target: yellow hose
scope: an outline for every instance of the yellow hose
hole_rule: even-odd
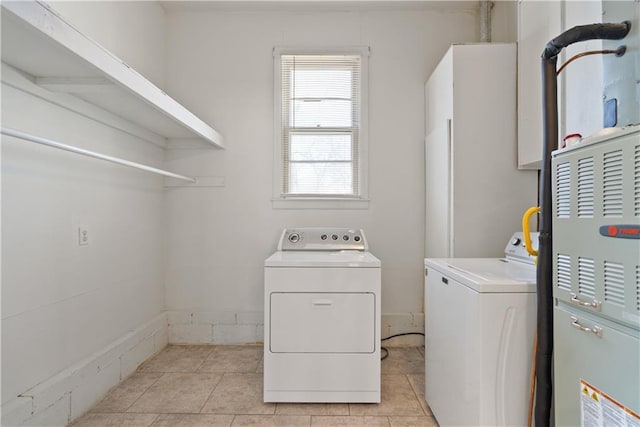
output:
[[[534,336],[533,357],[531,372],[530,386],[529,405],[527,427],[532,427],[533,413],[534,405],[534,401],[536,382],[536,369],[537,347],[537,330]]]
[[[534,403],[534,399],[536,383],[536,369],[537,347],[537,330],[534,337],[533,356],[533,360],[531,372],[528,419],[526,427],[532,427]],[[540,212],[540,207],[531,207],[524,213],[522,220],[522,227],[525,246],[526,249],[529,254],[537,257],[538,251],[534,250],[531,241],[529,222],[532,215]]]

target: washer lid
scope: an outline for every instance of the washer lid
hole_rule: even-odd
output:
[[[516,261],[507,260],[503,258],[449,258],[447,259],[425,259],[425,267],[437,270],[441,274],[451,278],[480,293],[536,293],[536,266]]]
[[[381,261],[374,256],[370,252],[354,251],[346,250],[348,251],[278,251],[265,260],[265,267],[336,267],[381,268]]]

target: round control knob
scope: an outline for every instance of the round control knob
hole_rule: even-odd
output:
[[[512,239],[511,243],[513,246],[517,246],[521,243],[521,239],[519,238],[516,238]]]
[[[343,235],[343,240],[347,241],[349,240],[349,236],[347,235]]]
[[[325,234],[322,234],[321,237],[322,240],[325,240],[329,237]]]
[[[335,234],[332,235],[332,240],[337,240],[338,238],[339,237]]]
[[[288,236],[288,240],[292,243],[297,243],[300,239],[300,235],[297,233],[293,233]]]
[[[354,239],[354,241],[359,242],[361,240],[360,236],[355,236]]]

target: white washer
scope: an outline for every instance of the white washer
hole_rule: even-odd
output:
[[[369,252],[365,236],[362,230],[341,228],[298,228],[283,230],[277,252],[265,260],[264,402],[380,402],[380,329],[381,323],[380,308],[381,262]]]
[[[534,337],[536,325],[536,269],[533,258],[527,254],[522,242],[522,233],[516,233],[507,245],[505,252],[506,258],[494,259],[425,259],[426,284],[425,293],[425,398],[440,426],[505,426],[526,425]],[[532,240],[537,247],[537,235]]]

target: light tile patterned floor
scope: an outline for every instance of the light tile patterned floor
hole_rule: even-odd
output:
[[[260,426],[289,426],[293,427],[312,426],[419,426],[438,427],[424,399],[424,351],[418,347],[390,348],[389,357],[382,362],[382,388],[380,404],[350,404],[344,403],[328,404],[262,403],[263,346],[222,346],[168,346],[160,353],[146,362],[131,376],[115,388],[89,412],[75,422],[73,427],[151,427]]]

